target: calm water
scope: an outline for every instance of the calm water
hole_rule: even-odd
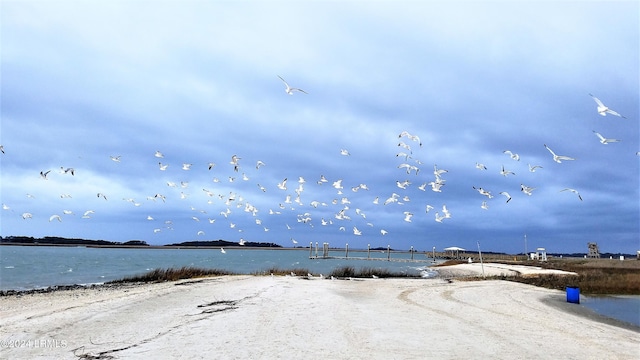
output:
[[[218,249],[135,249],[35,246],[0,246],[0,290],[20,290],[49,287],[55,285],[96,284],[144,273],[156,268],[166,268],[188,266],[203,268],[220,269],[240,274],[250,274],[267,270],[274,267],[285,269],[304,268],[315,274],[329,274],[334,268],[348,265],[358,269],[364,267],[388,269],[399,272],[420,275],[431,262],[418,263],[329,259],[309,259],[309,250],[255,250],[227,249],[224,254]],[[387,259],[387,252],[370,251],[371,258]],[[410,254],[392,253],[390,257],[400,259],[410,259]],[[367,252],[361,253],[350,251],[349,256],[367,257]],[[344,252],[338,250],[329,252],[330,256],[345,256]],[[414,254],[415,259],[426,259],[424,255]]]
[[[265,271],[275,267],[283,269],[305,268],[314,274],[328,274],[335,268],[348,265],[358,269],[365,267],[388,269],[392,271],[425,276],[432,276],[436,274],[428,269],[432,262],[400,262],[333,259],[309,259],[309,250],[257,250],[227,249],[225,255],[218,249],[130,249],[40,246],[0,246],[0,290],[22,290],[44,288],[55,285],[96,284],[144,273],[152,269],[188,266],[203,268],[220,269],[240,274],[249,274]],[[628,322],[640,326],[640,296],[610,297],[593,297],[581,296],[580,306],[585,306],[603,315]],[[387,260],[387,252],[371,251],[370,256],[375,259]],[[392,259],[410,259],[410,253],[391,253]],[[366,252],[350,251],[349,257],[368,257]],[[341,257],[345,255],[344,251],[333,250],[329,252],[330,256]],[[424,254],[414,254],[415,259],[425,260]]]

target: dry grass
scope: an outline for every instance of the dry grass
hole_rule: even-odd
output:
[[[228,271],[216,269],[207,269],[191,267],[184,267],[176,269],[174,268],[162,269],[155,269],[140,275],[136,275],[108,282],[107,284],[125,283],[138,282],[156,282],[175,281],[183,279],[188,279],[212,276],[231,275]]]
[[[539,266],[545,268],[564,270],[577,273],[577,276],[548,275],[542,275],[534,277],[504,277],[505,280],[515,281],[553,289],[564,290],[567,286],[579,287],[581,292],[587,294],[609,294],[640,295],[640,261],[628,260],[623,261],[604,259],[553,259],[545,263],[533,262],[522,262],[522,264]]]

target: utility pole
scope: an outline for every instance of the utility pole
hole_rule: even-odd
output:
[[[528,254],[527,243],[527,236],[528,235],[524,234],[524,239],[525,251],[525,255],[527,259],[529,258]]]
[[[481,263],[482,273],[483,279],[485,276],[483,264],[482,255],[481,253],[479,241],[477,241],[478,250],[479,254],[480,261]]]

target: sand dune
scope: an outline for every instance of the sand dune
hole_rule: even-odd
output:
[[[587,359],[636,359],[640,351],[639,331],[594,320],[563,308],[579,309],[579,305],[567,304],[564,292],[504,281],[447,281],[440,279],[375,279],[353,280],[304,279],[300,277],[225,276],[168,283],[96,288],[2,297],[0,301],[3,346],[0,357],[4,359],[29,358],[98,358],[147,359],[151,358],[290,359],[314,358],[351,359],[497,358],[502,359],[574,358]]]

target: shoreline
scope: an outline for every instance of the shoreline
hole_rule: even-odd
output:
[[[417,359],[425,356],[452,359],[467,356],[501,358],[540,358],[540,344],[545,343],[545,352],[551,349],[580,358],[635,358],[638,349],[640,328],[621,326],[621,322],[601,321],[586,309],[564,302],[564,292],[501,280],[467,281],[433,279],[367,279],[339,280],[286,276],[227,275],[160,283],[128,284],[0,297],[0,315],[3,319],[3,340],[24,346],[2,348],[1,358],[53,357],[57,358],[100,357],[133,358],[182,357],[201,358],[214,353],[221,358],[282,358],[283,353],[295,358],[313,358],[320,354],[333,358],[395,358]],[[44,339],[44,347],[26,346],[34,339]]]

